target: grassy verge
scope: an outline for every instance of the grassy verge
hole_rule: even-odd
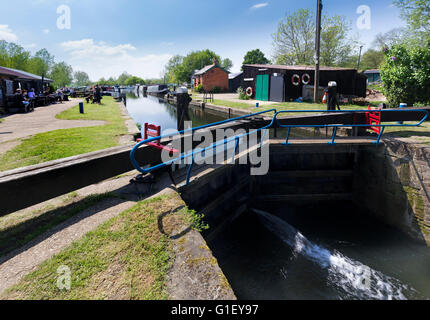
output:
[[[55,226],[65,221],[79,213],[108,198],[114,198],[115,196],[109,193],[93,195],[87,197],[79,200],[76,193],[71,193],[65,197],[63,204],[57,207],[49,206],[24,215],[24,216],[13,214],[4,217],[0,217],[0,257],[24,245]]]
[[[117,104],[111,97],[105,97],[101,106],[93,104],[84,104],[85,114],[80,114],[78,106],[65,111],[56,117],[65,120],[99,120],[106,121],[105,125],[101,126],[80,128],[64,129],[38,134],[27,139],[23,140],[22,144],[7,152],[0,157],[0,171],[4,171],[27,166],[95,151],[117,146],[120,136],[127,133],[127,129]]]
[[[170,240],[160,228],[160,216],[165,213],[180,208],[184,204],[178,195],[166,195],[139,203],[134,207],[105,223],[38,267],[35,271],[28,275],[17,285],[6,291],[0,298],[5,299],[30,299],[35,300],[58,299],[62,300],[77,299],[121,299],[144,300],[159,300],[168,298],[165,285],[166,277],[173,257],[172,244]],[[185,208],[176,213],[165,217],[163,221],[163,230],[176,227],[180,221],[189,221],[189,209]],[[71,271],[71,290],[60,290],[57,286],[58,268],[62,266],[67,266]]]

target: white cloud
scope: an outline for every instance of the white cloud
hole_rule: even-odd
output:
[[[16,42],[18,39],[17,35],[12,32],[8,25],[1,25],[0,23],[0,40],[4,40],[10,42]]]
[[[43,33],[45,34],[49,34],[50,32],[50,30],[48,29],[43,29]]]
[[[92,80],[99,80],[101,77],[108,78],[112,76],[118,77],[122,72],[126,71],[131,74],[144,78],[154,78],[159,77],[164,66],[173,55],[167,54],[158,55],[152,54],[142,55],[137,52],[137,48],[130,44],[110,45],[102,41],[96,42],[92,39],[84,39],[76,41],[70,41],[61,43],[61,47],[71,56],[68,60],[75,70],[81,70],[87,72]]]
[[[261,3],[253,5],[251,8],[251,10],[258,9],[268,6],[270,4],[267,2],[263,3]]]

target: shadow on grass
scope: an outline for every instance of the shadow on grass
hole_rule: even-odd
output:
[[[405,138],[414,137],[430,137],[430,130],[429,132],[421,131],[398,131],[396,132],[390,132],[386,133],[386,136],[397,137]]]
[[[59,231],[53,229],[53,228],[72,217],[91,207],[105,199],[119,198],[111,193],[92,195],[64,207],[56,208],[18,225],[9,228],[0,232],[0,260],[1,264],[13,257],[3,257],[14,250],[23,246],[49,230],[52,229],[46,236],[38,241],[38,243],[44,240]],[[108,204],[99,207],[96,212],[91,213],[95,214],[112,206]],[[65,225],[63,227],[63,229],[77,222],[72,219]],[[25,250],[24,248],[19,251],[14,256]]]

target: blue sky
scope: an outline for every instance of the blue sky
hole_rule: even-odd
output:
[[[186,54],[191,51],[209,48],[224,57],[231,58],[234,63],[233,71],[239,71],[244,55],[248,50],[259,48],[270,58],[272,57],[272,34],[276,31],[278,23],[287,13],[291,13],[300,8],[316,9],[316,0],[220,0],[216,1],[206,0],[102,0],[21,0],[14,5],[11,0],[1,0],[3,4],[0,13],[0,39],[17,42],[33,52],[41,48],[46,48],[55,55],[57,61],[64,60],[73,66],[74,70],[82,70],[87,72],[93,81],[102,77],[117,76],[124,71],[146,78],[160,76],[163,66],[173,54]],[[392,5],[392,0],[367,1],[363,0],[323,0],[325,14],[337,14],[344,15],[351,21],[353,28],[352,33],[358,35],[360,40],[368,48],[377,34],[405,24],[399,17],[399,10]],[[356,23],[359,16],[356,9],[364,4],[371,9],[371,30],[358,29]],[[62,5],[70,7],[71,29],[57,29],[57,19],[62,15],[57,13],[57,8]]]

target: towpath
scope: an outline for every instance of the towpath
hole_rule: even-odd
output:
[[[2,122],[0,124],[0,154],[1,154],[13,148],[21,143],[20,139],[40,133],[52,131],[60,129],[65,129],[81,127],[85,127],[100,126],[105,124],[105,121],[85,120],[61,120],[56,118],[56,115],[78,104],[83,100],[77,99],[72,99],[71,101],[38,108],[33,112],[25,114],[15,114],[4,117]]]

